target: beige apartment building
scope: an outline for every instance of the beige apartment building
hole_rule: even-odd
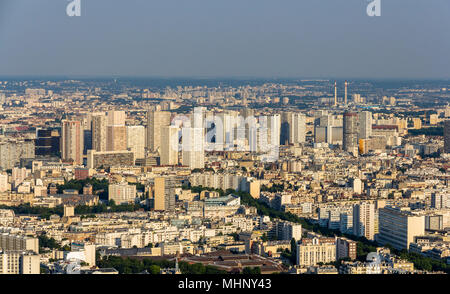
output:
[[[160,211],[173,210],[175,207],[175,197],[174,182],[172,178],[168,177],[159,177],[155,178],[154,187],[154,208],[156,211]]]
[[[171,113],[166,111],[148,111],[147,116],[147,149],[153,152],[158,150],[161,146],[161,134],[163,126],[169,126],[170,124]]]
[[[97,114],[92,116],[92,149],[96,151],[106,151],[106,143],[107,131],[106,126],[107,128],[107,120],[106,116],[103,112],[102,114]]]
[[[334,238],[319,238],[315,237],[313,238],[304,238],[297,246],[297,265],[302,266],[309,266],[316,265],[319,263],[327,263],[336,261],[336,244]]]
[[[4,251],[0,253],[0,274],[40,274],[40,255],[31,252],[21,251]]]
[[[369,240],[373,240],[375,233],[375,203],[363,202],[353,206],[353,235],[365,237]]]
[[[382,244],[389,244],[398,249],[409,249],[409,245],[414,242],[414,238],[417,236],[421,236],[425,234],[425,216],[413,214],[407,207],[400,208],[387,206],[379,210],[379,227],[378,242]]]
[[[62,120],[62,134],[61,151],[63,161],[72,161],[76,164],[79,165],[83,163],[83,127],[79,121]]]
[[[108,189],[109,191],[109,195],[108,200],[114,200],[114,202],[118,205],[124,203],[134,203],[134,201],[136,197],[136,186],[134,185],[129,185],[126,183],[121,183],[119,184],[111,184]]]
[[[137,159],[141,159],[145,158],[145,144],[146,146],[145,137],[145,127],[143,126],[127,126],[127,146],[128,150],[134,152],[136,160]]]
[[[123,151],[110,151],[98,152],[94,150],[88,150],[87,159],[87,164],[88,168],[99,168],[101,167],[106,168],[114,166],[130,166],[134,165],[135,160],[135,156],[134,152],[125,150]]]
[[[109,151],[122,151],[127,150],[127,129],[125,125],[122,126],[118,125],[110,125],[112,126],[107,126],[107,135],[106,150]]]
[[[160,160],[161,165],[178,165],[179,162],[178,157],[178,134],[179,128],[175,126],[162,126],[161,142],[162,146],[161,145]]]

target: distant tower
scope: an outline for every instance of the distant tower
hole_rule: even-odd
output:
[[[345,93],[344,104],[347,105],[347,100],[348,102],[347,97],[347,92],[348,94],[347,90],[348,86],[348,82],[346,80],[345,83]]]
[[[444,123],[444,153],[450,153],[450,120],[446,120]]]
[[[70,120],[62,120],[62,141],[61,148],[62,158],[65,162],[71,160],[77,165],[83,164],[83,127],[80,121]]]
[[[163,126],[169,126],[171,123],[171,113],[166,111],[147,111],[147,149],[153,152],[158,151],[161,147],[161,134]]]
[[[334,94],[335,92],[334,99],[334,106],[337,106],[337,83],[335,80],[334,87]]]
[[[97,113],[93,115],[92,116],[91,122],[92,126],[91,128],[92,132],[92,149],[98,151],[106,151],[107,137],[106,139],[107,131],[107,118],[105,114],[106,113]]]
[[[345,111],[343,118],[343,150],[344,150],[352,154],[356,157],[358,156],[358,114],[354,112]]]
[[[164,146],[161,151],[160,158],[160,165],[178,165],[179,160],[178,159],[178,134],[179,128],[176,126],[163,126],[161,130],[162,130],[161,139],[161,146]]]
[[[126,115],[125,111],[108,111],[106,118],[107,122],[106,147],[106,151],[118,151],[127,150],[127,136],[126,132],[127,130],[125,125]]]
[[[175,210],[175,197],[176,179],[169,177],[157,177],[154,181],[154,211],[171,211]]]

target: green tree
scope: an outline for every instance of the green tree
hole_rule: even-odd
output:
[[[149,273],[154,274],[159,274],[161,269],[160,266],[156,265],[151,265],[149,268]]]
[[[46,234],[42,234],[38,236],[39,246],[39,251],[40,253],[44,253],[44,248],[55,249],[61,249],[61,244],[57,242],[54,238],[50,237],[49,239]]]

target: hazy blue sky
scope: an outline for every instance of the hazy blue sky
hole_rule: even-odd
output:
[[[366,13],[367,0],[82,0],[82,16],[69,18],[66,14],[67,0],[0,0],[0,75],[120,75],[165,77],[169,76],[222,77],[299,77],[374,78],[450,78],[450,0],[382,0],[381,17],[369,17]]]

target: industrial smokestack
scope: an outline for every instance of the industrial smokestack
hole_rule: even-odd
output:
[[[335,80],[334,88],[335,92],[334,103],[335,108],[337,105],[337,83]]]
[[[347,95],[348,91],[347,93],[348,82],[346,80],[345,83],[345,93],[344,104],[347,105],[348,100],[347,99]]]

